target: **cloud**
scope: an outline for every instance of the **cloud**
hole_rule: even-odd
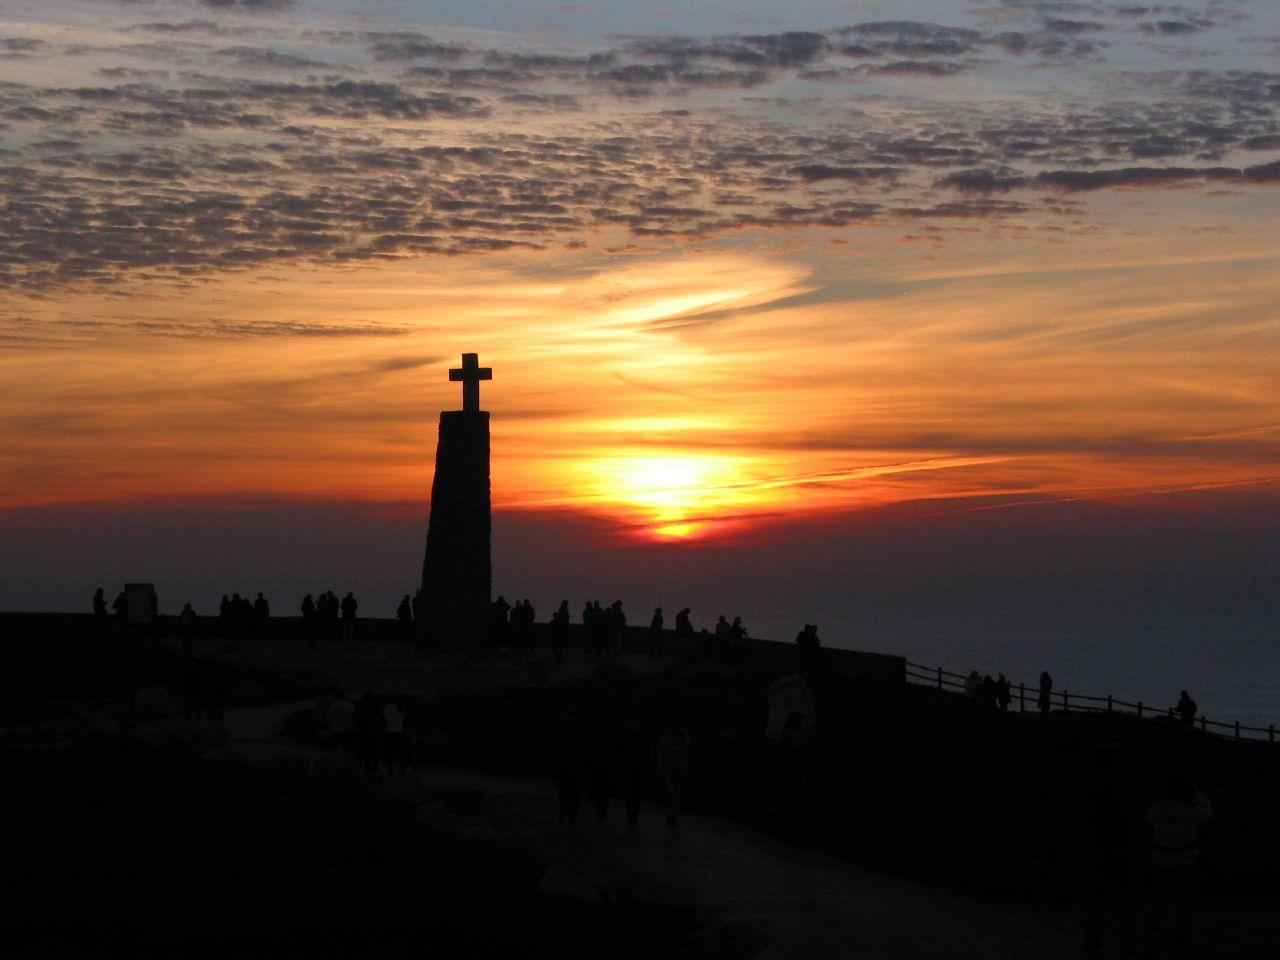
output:
[[[1200,181],[1223,182],[1240,182],[1264,184],[1280,182],[1280,161],[1241,169],[1222,167],[1191,168],[1185,167],[1136,167],[1081,171],[1059,170],[1040,173],[1034,178],[1037,185],[1064,192],[1078,192],[1120,188],[1161,186]]]
[[[1175,36],[1183,36],[1202,32],[1211,28],[1215,25],[1214,21],[1202,18],[1190,18],[1174,20],[1166,19],[1141,24],[1139,29],[1150,35],[1170,37]]]
[[[1020,190],[1064,195],[1109,189],[1154,190],[1204,183],[1275,184],[1275,164],[1242,165],[1236,151],[1273,149],[1280,140],[1280,74],[1262,68],[1137,71],[1109,74],[1105,90],[1004,101],[967,94],[967,77],[1014,63],[1039,68],[1103,55],[1115,35],[1115,13],[1087,4],[1016,4],[995,28],[880,20],[828,30],[711,36],[622,36],[602,46],[548,48],[475,34],[464,41],[419,31],[287,29],[244,18],[127,25],[164,42],[116,46],[94,83],[0,82],[0,120],[10,144],[0,175],[7,230],[0,234],[0,283],[29,290],[107,283],[128,276],[177,280],[280,262],[333,264],[602,243],[602,248],[703,238],[736,231],[911,223],[977,221],[996,231],[1007,220],[1082,218],[1078,203],[1014,198]],[[1128,20],[1187,19],[1195,12],[1150,9]],[[769,84],[793,78],[809,79],[812,95]]]
[[[296,0],[196,0],[202,5],[211,9],[226,10],[239,10],[253,12],[277,11],[289,9],[295,6]]]
[[[43,52],[49,48],[49,44],[43,40],[37,38],[21,37],[0,37],[0,59],[18,59],[30,57],[39,52]]]

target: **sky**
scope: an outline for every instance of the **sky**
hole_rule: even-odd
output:
[[[958,615],[1021,606],[1167,613],[1200,596],[1199,608],[1256,618],[1280,569],[1280,248],[1280,7],[1266,0],[879,2],[340,2],[336,0],[4,0],[0,27],[0,609],[79,609],[98,581],[157,580],[164,603],[268,586],[282,596],[351,583],[390,611],[419,573],[438,412],[461,403],[446,371],[470,351],[495,372],[480,394],[493,419],[496,589],[548,605],[565,596],[743,609],[778,634],[811,612],[847,632],[931,605]]]

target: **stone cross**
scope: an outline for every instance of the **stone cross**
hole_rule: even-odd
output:
[[[464,353],[462,357],[462,368],[449,369],[449,381],[461,381],[463,385],[463,411],[468,412],[478,412],[480,408],[479,403],[479,381],[492,379],[492,368],[478,367],[478,355],[474,353]]]

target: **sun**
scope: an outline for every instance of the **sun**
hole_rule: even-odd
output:
[[[691,540],[708,532],[718,518],[739,512],[760,500],[759,492],[753,488],[750,458],[733,455],[680,453],[654,454],[621,453],[616,456],[590,458],[577,462],[578,486],[587,502],[610,513],[623,515],[647,539],[667,541]]]

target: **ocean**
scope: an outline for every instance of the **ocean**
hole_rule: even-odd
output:
[[[1188,624],[1184,621],[1160,624],[1106,620],[1040,625],[959,618],[920,617],[880,622],[836,636],[823,636],[826,645],[901,655],[916,664],[965,674],[975,669],[982,674],[1003,672],[1016,685],[1021,682],[1035,689],[1041,669],[1050,672],[1055,690],[1140,703],[1161,710],[1174,705],[1185,687],[1208,719],[1264,728],[1274,723],[1280,729],[1280,650],[1275,623]]]

